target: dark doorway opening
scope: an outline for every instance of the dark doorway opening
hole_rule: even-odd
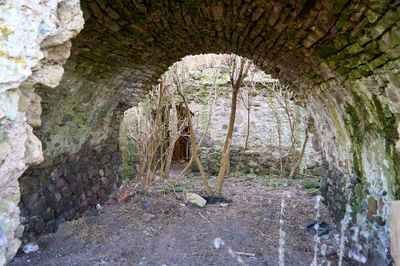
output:
[[[178,117],[178,121],[181,121],[179,125],[178,124],[178,128],[182,128],[183,127],[183,131],[181,135],[176,142],[174,147],[172,159],[173,162],[182,162],[189,161],[191,156],[190,141],[190,133],[189,128],[187,124],[187,120],[185,119],[184,119],[186,115],[186,108],[181,105],[178,105],[177,108]],[[182,125],[182,123],[186,124]],[[193,115],[192,112],[191,115]]]

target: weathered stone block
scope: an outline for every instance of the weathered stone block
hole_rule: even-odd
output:
[[[393,201],[391,204],[390,210],[391,214],[390,219],[390,234],[391,250],[391,254],[394,260],[396,266],[400,266],[400,223],[399,225],[400,219],[400,201],[396,200],[398,201]]]
[[[67,182],[64,180],[66,179],[60,178],[57,180],[56,187],[56,189],[59,189],[65,186],[67,186]]]
[[[68,187],[70,186],[65,186],[63,187],[62,187],[60,191],[61,191],[61,195],[65,198],[67,198],[71,196],[72,194],[72,192],[70,188]]]
[[[382,55],[375,59],[370,62],[371,69],[375,69],[383,65],[390,60],[389,59],[384,53],[383,55]]]
[[[32,209],[34,205],[35,205],[38,200],[40,195],[38,194],[40,193],[35,192],[29,195],[26,195],[23,199],[23,201],[25,205],[28,209]]]
[[[389,9],[381,19],[379,19],[375,26],[371,29],[371,33],[374,39],[378,38],[386,29],[387,29],[397,22],[400,17],[399,10],[400,9]]]
[[[33,204],[31,208],[29,208],[30,212],[30,215],[35,216],[40,214],[46,210],[47,206],[45,199],[42,197]]]
[[[365,14],[366,14],[366,18],[367,18],[369,23],[371,23],[371,24],[376,22],[381,16],[381,14],[370,9],[368,9]]]

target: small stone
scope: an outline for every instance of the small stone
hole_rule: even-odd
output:
[[[107,175],[107,177],[111,175],[112,173],[112,171],[107,167],[106,166],[104,173],[106,177]]]
[[[232,203],[233,202],[232,198],[226,198],[225,196],[225,203]]]
[[[204,207],[206,204],[206,200],[200,196],[194,193],[187,193],[186,195],[186,199],[187,201],[196,205],[200,207]]]
[[[376,218],[375,216],[375,222],[380,226],[385,226],[386,222],[381,216],[377,216]]]
[[[145,221],[151,221],[151,220],[156,218],[156,216],[152,214],[144,214],[143,216]]]
[[[254,256],[248,258],[249,261],[253,261],[254,262],[258,260],[257,257],[252,257]]]
[[[372,214],[370,213],[372,212],[368,212],[367,215],[367,220],[370,222],[374,222],[374,218]]]
[[[67,198],[72,195],[72,192],[68,186],[64,186],[61,190],[61,195],[65,198]]]
[[[28,209],[32,209],[35,205],[39,198],[39,194],[36,192],[33,193],[24,197],[23,201],[25,205]]]
[[[136,194],[140,195],[144,195],[145,193],[146,192],[142,189],[138,189],[137,191],[136,189]]]
[[[57,203],[59,201],[62,199],[61,193],[58,191],[57,190],[54,194],[54,197]]]
[[[65,179],[61,178],[59,178],[56,184],[56,188],[59,189],[67,185],[67,181],[66,183]]]
[[[98,192],[100,188],[100,185],[99,184],[95,184],[92,188],[91,190],[94,194]]]
[[[24,253],[27,253],[25,254],[29,253],[34,252],[38,250],[39,250],[39,246],[37,244],[33,243],[30,243],[26,244],[23,248]]]
[[[99,170],[99,174],[102,178],[104,175],[104,170],[102,169]]]
[[[31,213],[29,213],[33,216],[38,215],[46,210],[47,206],[46,202],[44,198],[42,198],[35,202],[35,204],[30,209]]]

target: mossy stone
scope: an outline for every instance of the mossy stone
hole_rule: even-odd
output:
[[[367,19],[368,19],[368,22],[371,23],[371,24],[376,22],[381,15],[381,14],[370,9],[368,9],[365,14]]]
[[[307,194],[312,195],[316,195],[319,191],[319,189],[317,188],[310,188],[307,192]]]
[[[313,179],[309,179],[301,181],[300,185],[304,188],[310,189],[311,188],[320,188],[320,184],[317,180]]]

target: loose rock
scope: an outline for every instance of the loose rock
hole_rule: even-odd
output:
[[[33,243],[30,243],[26,244],[23,248],[24,253],[27,253],[25,254],[29,253],[34,252],[38,250],[39,250],[39,246],[37,244]]]
[[[197,205],[199,207],[204,207],[206,205],[207,201],[205,199],[198,195],[194,193],[187,193],[186,196],[186,200],[191,203]]]

